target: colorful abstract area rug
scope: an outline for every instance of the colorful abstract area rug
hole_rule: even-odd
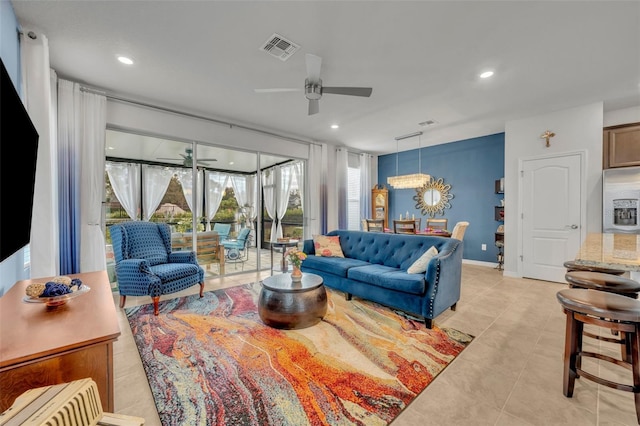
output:
[[[280,330],[268,327],[261,322],[257,311],[260,283],[254,283],[205,293],[204,299],[194,295],[160,302],[160,316],[154,316],[152,304],[127,308],[126,312],[163,425],[387,425],[470,343],[473,337],[452,329],[426,329],[423,323],[405,317],[377,304],[355,299],[347,302],[341,293],[328,290],[328,309],[323,321],[314,326],[298,330]]]

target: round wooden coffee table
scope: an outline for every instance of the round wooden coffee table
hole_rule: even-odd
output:
[[[290,273],[284,273],[265,278],[262,282],[262,287],[259,298],[258,307],[258,312],[261,319],[268,326],[281,329],[299,329],[311,326],[322,320],[327,311],[327,296],[322,277],[309,273],[304,273],[300,282],[293,282]]]

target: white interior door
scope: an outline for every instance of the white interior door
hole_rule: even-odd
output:
[[[582,175],[580,154],[523,161],[522,184],[522,219],[523,245],[522,249],[523,277],[559,282],[565,282],[564,276],[566,271],[563,265],[565,261],[573,259],[579,250],[581,242],[581,220],[584,201],[581,196]]]

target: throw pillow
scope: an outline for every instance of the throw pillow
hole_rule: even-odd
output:
[[[313,237],[315,249],[316,256],[327,257],[344,257],[340,244],[339,240],[339,236],[332,236],[314,235]]]
[[[438,254],[437,250],[433,245],[418,259],[408,268],[407,273],[411,274],[415,274],[422,273],[426,272],[427,266],[429,262],[432,258]]]

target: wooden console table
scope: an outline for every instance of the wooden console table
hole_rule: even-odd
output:
[[[32,282],[47,282],[47,278],[19,281],[0,299],[0,413],[9,408],[17,397],[29,389],[62,383],[89,377],[96,381],[104,412],[114,412],[113,342],[119,337],[120,331],[112,292],[106,270],[68,276],[79,279],[91,288],[89,292],[55,308],[48,308],[43,304],[27,303],[23,301],[26,287]]]

